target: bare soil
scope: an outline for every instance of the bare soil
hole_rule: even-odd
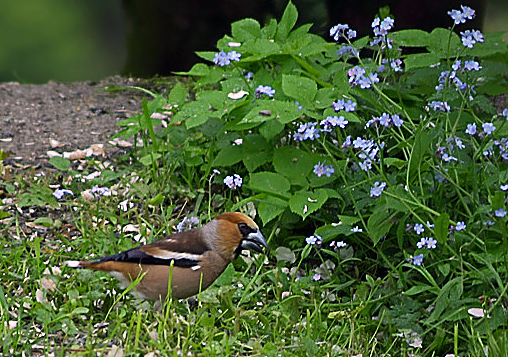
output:
[[[107,89],[141,85],[141,80],[116,76],[106,78],[98,82],[79,82],[65,83],[49,82],[43,85],[21,84],[16,82],[0,83],[0,149],[9,154],[3,163],[15,166],[23,166],[27,165],[39,167],[46,165],[49,158],[47,153],[50,149],[59,152],[86,148],[93,144],[104,144],[107,149],[113,147],[108,143],[112,136],[121,129],[115,124],[120,120],[130,117],[140,111],[142,98],[147,95],[138,90],[130,89],[115,91],[107,91]],[[55,141],[60,144],[56,147],[52,147],[51,140]]]

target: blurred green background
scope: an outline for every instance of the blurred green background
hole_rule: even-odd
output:
[[[128,27],[121,0],[55,0],[35,1],[19,0],[15,1],[3,0],[0,6],[0,82],[11,81],[18,81],[22,83],[44,83],[50,80],[60,81],[97,80],[109,75],[121,73],[125,66],[127,56],[126,33]],[[508,0],[487,0],[483,27],[484,32],[508,31]],[[212,48],[197,48],[194,50],[209,50]],[[189,69],[175,67],[175,71]],[[504,38],[508,40],[506,33]]]

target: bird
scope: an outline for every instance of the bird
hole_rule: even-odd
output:
[[[193,296],[210,286],[221,274],[231,262],[237,258],[243,249],[248,249],[263,254],[268,248],[267,242],[256,223],[246,214],[239,212],[227,212],[219,215],[203,226],[182,232],[174,233],[152,243],[130,249],[117,254],[107,256],[90,261],[81,261],[71,260],[64,263],[68,266],[74,268],[89,268],[94,270],[107,272],[118,280],[122,288],[127,288],[134,280],[140,280],[131,292],[136,297],[153,301],[164,302],[168,293],[169,282],[171,282],[171,298],[176,299],[183,299]]]

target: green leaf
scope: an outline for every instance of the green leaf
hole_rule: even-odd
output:
[[[67,159],[62,157],[54,156],[56,157],[52,157],[49,159],[49,163],[59,170],[62,171],[66,171],[69,169],[70,165],[70,160]]]
[[[418,172],[423,158],[430,146],[430,140],[426,131],[421,130],[420,132],[416,133],[416,137],[413,146],[409,164],[409,177],[411,181],[416,179],[418,176]]]
[[[416,29],[409,29],[405,30],[400,30],[392,34],[391,36],[396,43],[401,46],[412,47],[425,47],[430,44],[430,39],[431,37],[428,32],[422,30]]]
[[[435,221],[434,231],[436,240],[441,244],[444,244],[447,240],[448,230],[449,232],[450,217],[448,213],[442,213]]]
[[[403,292],[404,295],[411,296],[416,295],[427,292],[436,292],[436,289],[431,286],[427,285],[416,285],[407,290],[408,291]]]
[[[310,154],[302,150],[289,146],[285,146],[274,149],[273,164],[276,171],[289,178],[291,184],[295,184],[303,186],[307,184],[307,175],[312,171],[315,161]]]
[[[421,53],[413,54],[409,55],[404,59],[405,69],[408,70],[415,68],[419,68],[423,67],[427,68],[432,65],[434,65],[440,61],[442,56],[438,53],[433,52],[429,53]]]
[[[314,106],[313,101],[316,95],[317,91],[317,85],[315,81],[311,79],[304,77],[293,75],[282,75],[282,87],[284,94],[294,99],[304,106],[311,110]]]
[[[184,121],[187,128],[189,129],[200,125],[205,123],[208,119],[210,114],[209,106],[206,102],[202,101],[193,101],[188,103],[183,106],[181,111],[176,114],[174,118],[175,121]]]
[[[270,196],[266,196],[266,198],[261,201],[258,206],[257,211],[264,225],[265,225],[272,220],[281,214],[285,211],[288,205],[288,201],[275,197]]]
[[[53,220],[49,217],[39,217],[33,222],[38,225],[42,225],[46,227],[51,227],[53,224]]]
[[[285,40],[292,29],[296,23],[298,17],[298,13],[295,5],[289,0],[288,5],[287,5],[277,29],[276,40],[281,42]]]
[[[299,191],[292,195],[289,201],[289,204],[291,211],[299,215],[305,219],[308,215],[320,209],[327,200],[328,196],[326,190],[322,189],[318,189],[314,191]]]
[[[290,184],[288,180],[283,176],[279,174],[271,172],[260,172],[250,174],[249,187],[254,190],[260,192],[271,193],[277,197],[285,197],[290,188]]]
[[[379,206],[371,215],[368,220],[367,225],[368,230],[371,238],[373,242],[374,246],[386,235],[392,226],[395,222],[394,218],[396,213],[390,211],[386,206]]]
[[[139,159],[139,162],[145,166],[149,166],[153,164],[152,163],[159,159],[162,155],[159,153],[151,153],[149,154],[144,156]]]
[[[196,63],[190,70],[186,72],[176,72],[174,73],[178,75],[191,76],[204,76],[208,75],[210,71],[209,67],[205,64],[201,63]]]
[[[403,167],[407,164],[407,161],[397,158],[386,158],[382,161],[387,165],[387,167],[393,166],[399,169]]]
[[[440,28],[435,28],[430,34],[429,42],[427,48],[431,52],[436,52],[447,58],[452,56],[456,56],[457,50],[463,47],[460,39],[458,35],[448,29]]]
[[[168,97],[168,102],[173,105],[177,105],[180,106],[185,103],[186,98],[187,96],[187,92],[185,88],[182,84],[178,83],[172,89]]]
[[[239,42],[244,42],[252,39],[259,38],[261,34],[259,22],[254,19],[250,18],[246,18],[235,22],[231,25],[232,35],[235,40]]]
[[[241,145],[235,145],[233,146],[229,146],[219,151],[212,164],[212,166],[230,166],[235,164],[239,162],[243,159],[244,153]]]

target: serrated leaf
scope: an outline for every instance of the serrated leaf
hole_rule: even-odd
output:
[[[401,30],[391,35],[391,36],[396,43],[401,46],[414,47],[426,47],[430,42],[430,36],[428,32],[422,30],[416,29],[408,29],[406,30]]]
[[[304,77],[293,75],[283,75],[282,80],[282,87],[284,94],[294,99],[304,106],[309,109],[313,109],[313,102],[317,92],[317,85],[315,81],[311,79]]]
[[[258,206],[257,211],[264,225],[271,221],[281,214],[285,211],[288,205],[288,201],[275,197],[269,196],[267,195],[260,203]]]
[[[260,23],[256,20],[251,18],[247,18],[235,22],[231,25],[232,35],[235,40],[239,42],[244,42],[255,38],[259,38],[261,34]]]
[[[300,191],[293,194],[289,200],[289,204],[291,211],[299,215],[305,219],[308,215],[316,211],[321,208],[328,198],[326,191],[322,189],[318,189],[314,191]]]
[[[277,29],[276,40],[279,41],[284,41],[296,23],[298,17],[298,13],[295,5],[290,1],[286,7],[281,20],[279,24]]]
[[[185,101],[187,96],[187,92],[185,88],[182,84],[178,83],[172,88],[170,93],[168,97],[168,102],[173,105],[176,105],[181,106]]]
[[[200,101],[194,101],[188,103],[183,106],[181,111],[176,114],[174,118],[175,121],[184,121],[186,126],[188,129],[205,123],[208,119],[210,111],[209,106],[206,102]]]
[[[432,65],[434,65],[440,61],[442,56],[435,52],[429,53],[421,53],[408,55],[404,60],[404,63],[406,71],[415,68],[420,68],[424,67],[426,68]]]

